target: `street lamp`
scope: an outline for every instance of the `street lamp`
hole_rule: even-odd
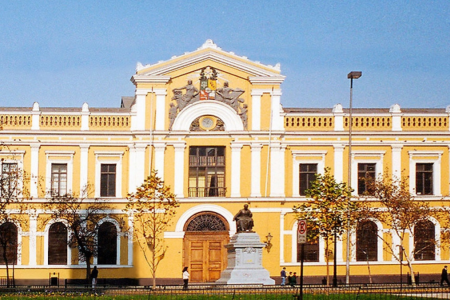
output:
[[[353,80],[362,77],[362,71],[353,71],[348,74],[347,78],[350,79],[350,92],[349,115],[349,139],[348,162],[348,187],[351,192],[351,181],[352,176],[351,169],[352,144],[352,104],[353,84]],[[349,285],[350,265],[350,261],[349,263],[350,257],[350,211],[348,208],[347,238],[346,249],[346,284]]]

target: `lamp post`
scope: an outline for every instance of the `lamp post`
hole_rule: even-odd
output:
[[[349,130],[349,138],[348,161],[348,187],[351,192],[351,185],[352,177],[351,168],[352,146],[352,104],[353,84],[353,80],[362,77],[362,71],[353,71],[348,74],[347,78],[350,79],[350,92],[349,115],[349,124],[348,122]],[[349,263],[350,257],[350,210],[348,209],[347,235],[346,252],[346,282],[347,286],[350,282],[349,280],[350,270],[350,261]]]

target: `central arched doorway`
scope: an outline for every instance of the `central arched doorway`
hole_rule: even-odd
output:
[[[184,229],[185,233],[184,244],[183,257],[184,266],[189,266],[190,278],[190,282],[213,282],[219,279],[222,271],[227,267],[227,252],[225,246],[229,241],[229,226],[227,221],[219,214],[212,212],[202,212],[192,216],[186,223]]]

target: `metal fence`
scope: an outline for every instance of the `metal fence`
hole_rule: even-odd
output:
[[[234,299],[238,300],[281,299],[295,299],[310,300],[319,299],[342,300],[363,300],[374,299],[378,300],[401,299],[450,299],[450,287],[441,287],[436,284],[408,286],[392,285],[356,285],[333,287],[327,287],[316,285],[307,285],[300,291],[299,287],[281,286],[228,286],[214,285],[190,286],[187,290],[183,290],[182,286],[159,286],[155,289],[141,286],[98,286],[94,289],[87,286],[56,287],[50,286],[23,286],[12,288],[0,288],[0,297],[15,299],[40,298],[54,298],[60,299],[64,297],[76,299],[90,299],[94,297],[102,299],[123,299],[146,300],[153,299],[158,300],[219,299],[223,300]]]

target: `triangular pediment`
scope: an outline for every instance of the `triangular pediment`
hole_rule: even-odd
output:
[[[138,63],[135,77],[160,77],[169,76],[173,72],[206,62],[214,62],[228,66],[245,73],[250,77],[263,77],[276,79],[282,82],[284,80],[284,76],[280,75],[280,66],[277,64],[276,66],[264,65],[259,62],[249,60],[247,57],[237,55],[232,52],[225,52],[210,40],[207,40],[201,47],[194,51],[186,53],[180,56],[175,56],[167,61],[162,61],[152,65],[143,65]]]

